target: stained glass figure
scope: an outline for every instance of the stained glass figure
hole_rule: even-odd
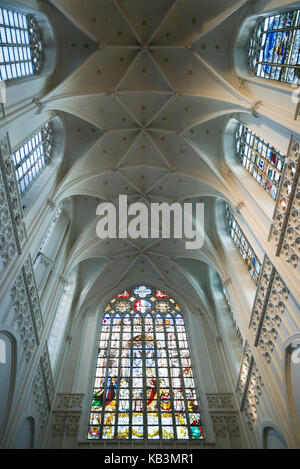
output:
[[[257,135],[243,124],[238,124],[236,135],[236,144],[237,154],[242,164],[252,176],[275,201],[276,199],[279,188],[282,172],[285,160],[285,156],[277,150],[269,143]]]
[[[34,18],[30,15],[24,14],[15,10],[0,7],[0,80],[5,81],[15,79],[40,73],[42,68],[42,45],[38,26]]]
[[[236,246],[252,278],[257,285],[259,278],[262,266],[258,258],[247,239],[240,227],[235,218],[231,212],[228,205],[225,205],[225,214],[227,219],[228,225],[228,231]]]
[[[194,380],[184,320],[179,305],[160,290],[154,290],[150,287],[141,286],[126,290],[110,301],[102,320],[97,362],[93,390],[91,398],[91,409],[88,434],[88,440],[140,440],[145,439],[178,440],[200,440],[204,438]],[[127,310],[128,304],[133,305],[133,309]]]
[[[300,10],[295,10],[276,15],[260,18],[253,29],[250,39],[248,53],[248,61],[251,70],[256,76],[288,83],[292,83],[296,84],[300,76]]]

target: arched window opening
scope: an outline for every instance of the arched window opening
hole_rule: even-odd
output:
[[[0,77],[2,81],[10,80],[40,73],[42,68],[42,46],[39,28],[35,20],[31,15],[27,15],[14,10],[4,8],[0,8]]]
[[[42,241],[39,251],[39,252],[43,251],[43,249],[47,243],[54,229],[63,210],[60,206],[55,215],[55,216],[51,222],[46,234]],[[35,259],[36,261],[36,258]]]
[[[288,83],[296,83],[300,75],[300,10],[296,10],[272,16],[261,18],[256,24],[250,38],[248,53],[248,62],[251,70],[256,76]]]
[[[228,231],[236,246],[247,268],[249,273],[256,284],[258,283],[262,265],[243,232],[229,208],[227,204],[225,207],[225,212],[228,224]]]
[[[190,354],[183,317],[180,308],[174,300],[162,292],[145,286],[139,286],[123,292],[113,298],[106,308],[102,322],[89,425],[88,439],[93,440],[139,440],[143,439],[154,440],[202,440],[203,436],[198,403],[192,370]]]
[[[260,184],[269,195],[275,200],[279,189],[280,181],[285,160],[285,156],[281,152],[277,150],[269,143],[262,138],[258,136],[251,130],[240,122],[237,127],[236,136],[236,146],[237,154],[242,164],[256,181]]]
[[[53,140],[53,129],[51,123],[48,123],[32,136],[13,153],[14,162],[19,190],[21,195],[23,195],[25,191],[39,175],[44,168],[50,161],[52,156]]]
[[[242,334],[238,325],[237,320],[235,314],[232,309],[228,294],[225,287],[223,285],[223,293],[227,307],[229,311],[239,339],[242,346],[243,348],[244,344],[244,340]]]

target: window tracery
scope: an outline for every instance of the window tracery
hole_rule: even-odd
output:
[[[42,68],[43,61],[42,52],[42,44],[38,25],[33,16],[24,14],[14,10],[4,8],[0,8],[0,79],[3,81],[15,79],[40,73]]]
[[[179,306],[174,300],[164,293],[146,286],[139,286],[124,291],[111,300],[105,311],[102,321],[89,425],[88,439],[95,440],[129,439],[198,440],[204,439],[200,416],[184,320]]]
[[[248,62],[251,70],[256,76],[288,83],[295,84],[300,77],[300,9],[262,18],[261,17],[256,24],[252,32],[249,43],[248,54]]]

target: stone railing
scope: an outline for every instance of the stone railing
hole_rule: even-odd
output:
[[[255,340],[255,344],[260,350],[262,355],[269,364],[271,361],[275,342],[278,336],[278,331],[281,325],[283,317],[287,309],[287,303],[289,296],[289,291],[285,284],[279,275],[268,257],[265,256],[260,279],[258,286],[250,323],[250,327],[256,335]]]
[[[49,415],[51,411],[52,403],[54,396],[54,387],[50,363],[47,345],[45,345],[39,361],[39,362],[34,378],[33,382],[32,395],[37,415],[39,428],[39,438],[42,439],[46,426]]]
[[[250,429],[252,429],[257,419],[257,408],[260,401],[260,395],[262,394],[263,382],[248,343],[246,343],[237,387],[237,394],[240,401],[240,410],[244,415]]]
[[[284,169],[281,183],[274,214],[274,222],[271,229],[270,238],[277,247],[276,256],[282,256],[292,266],[296,269],[298,266],[300,247],[300,183],[299,179],[300,169],[300,142],[296,141],[292,138],[290,143],[290,147]]]

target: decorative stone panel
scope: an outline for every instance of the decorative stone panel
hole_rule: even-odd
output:
[[[214,432],[216,437],[227,437],[225,436],[234,437],[240,437],[240,428],[238,418],[238,413],[229,413],[225,414],[221,413],[222,414],[211,414],[212,423]]]
[[[270,237],[277,246],[276,256],[282,256],[292,266],[296,269],[298,265],[300,249],[300,183],[299,179],[300,169],[300,143],[292,138],[290,143],[290,147],[283,174],[274,214],[274,223],[271,230]]]
[[[0,272],[4,270],[10,264],[17,254],[21,254],[21,250],[26,240],[26,232],[24,223],[22,206],[20,200],[18,186],[16,180],[14,165],[12,160],[9,140],[8,135],[0,139],[0,227],[0,253],[1,259]]]
[[[232,393],[227,393],[213,394],[211,393],[206,395],[208,404],[208,408],[211,418],[214,432],[216,437],[239,437],[240,435],[239,417],[234,400],[234,397]]]
[[[31,357],[35,347],[39,345],[41,332],[43,328],[43,324],[39,298],[37,291],[30,255],[26,260],[11,289],[10,293],[15,315],[14,318],[14,323],[17,323],[17,329],[21,339],[26,360],[28,361]]]
[[[36,411],[38,418],[38,422],[40,430],[45,429],[45,427],[50,410],[49,404],[46,392],[45,384],[41,364],[39,364],[38,368],[35,375],[33,383],[33,395],[34,403]]]
[[[285,284],[279,275],[268,257],[265,255],[262,272],[258,286],[250,323],[250,327],[256,335],[255,344],[259,348],[267,363],[270,363],[272,359],[272,353],[274,349],[274,344],[278,336],[278,330],[282,322],[282,318],[286,311],[287,307],[287,301],[289,297],[289,291]]]
[[[33,395],[34,403],[36,411],[38,417],[39,429],[39,433],[41,438],[46,427],[46,424],[51,410],[54,393],[54,388],[51,369],[47,345],[45,345],[42,353],[40,359],[34,379],[33,384]]]
[[[53,414],[52,435],[54,437],[69,436],[76,437],[78,433],[79,425],[80,418],[82,410],[82,404],[84,395],[80,394],[58,394],[56,398],[55,407]]]
[[[212,394],[211,393],[206,395],[208,403],[208,407],[209,411],[228,410],[233,410],[235,409],[235,405],[232,393]]]
[[[246,344],[237,387],[237,394],[240,401],[240,411],[244,413],[245,418],[251,430],[252,430],[257,418],[257,408],[260,402],[260,397],[264,385],[260,374],[248,344]]]
[[[48,403],[50,409],[54,396],[54,388],[52,376],[52,372],[50,362],[50,361],[47,344],[46,346],[46,343],[42,354],[40,360],[43,376]]]
[[[84,395],[82,394],[58,394],[56,398],[55,409],[55,410],[60,411],[72,410],[81,411]]]

